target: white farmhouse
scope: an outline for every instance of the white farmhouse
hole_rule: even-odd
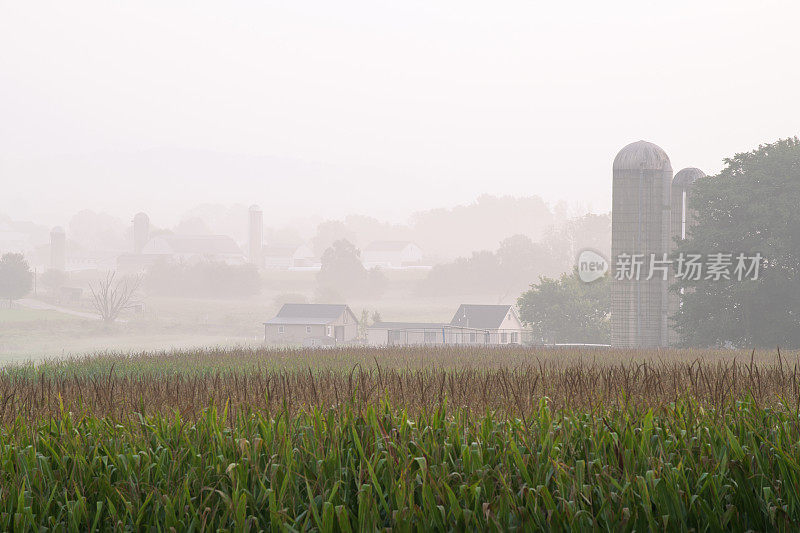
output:
[[[292,269],[306,269],[314,267],[316,262],[313,251],[307,246],[303,244],[299,245],[281,245],[276,244],[263,247],[262,252],[264,268],[271,269],[287,270]]]
[[[377,267],[384,268],[392,268],[396,269],[422,265],[423,253],[419,246],[412,242],[408,241],[376,241],[371,243],[362,250],[362,262],[365,268],[369,269]]]
[[[449,324],[454,327],[463,328],[470,330],[465,340],[470,343],[474,342],[471,332],[482,333],[484,338],[482,343],[489,344],[516,344],[522,342],[523,325],[512,305],[492,305],[462,304],[457,311]]]
[[[523,342],[524,328],[512,305],[486,305],[464,304],[459,307],[450,323],[382,322],[377,322],[367,327],[367,342],[372,345],[380,346],[397,345],[496,345],[519,344]]]

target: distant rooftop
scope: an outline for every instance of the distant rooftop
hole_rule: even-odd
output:
[[[492,305],[462,304],[459,308],[451,321],[451,325],[456,326],[480,329],[496,329],[500,327],[506,316],[511,309],[511,305]]]
[[[276,316],[264,324],[327,324],[335,320],[350,309],[344,304],[284,304]]]

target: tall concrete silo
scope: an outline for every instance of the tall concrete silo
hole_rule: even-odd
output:
[[[669,280],[658,270],[649,281],[651,253],[659,260],[670,252],[671,196],[672,168],[667,153],[656,145],[643,140],[626,145],[617,155],[613,163],[612,242],[612,273],[614,277],[612,284],[612,346],[633,348],[667,346],[669,342],[668,315],[669,310],[668,291]],[[632,269],[627,270],[625,279],[617,280],[623,254],[642,258],[643,262],[638,277]]]
[[[260,267],[262,266],[263,229],[263,213],[261,209],[258,205],[252,205],[249,209],[249,225],[248,238],[249,244],[248,248],[249,258],[249,262]]]
[[[695,181],[700,178],[705,177],[705,173],[700,169],[693,167],[687,167],[676,173],[671,185],[671,237],[673,246],[687,237],[687,232],[696,222],[696,215],[694,210],[689,209],[689,203],[690,191]],[[669,315],[674,316],[680,308],[681,295],[671,292],[669,296]],[[670,328],[670,344],[676,344],[680,338],[674,328]],[[675,282],[674,277],[670,283]]]
[[[142,251],[149,239],[150,220],[147,214],[143,212],[139,212],[134,216],[133,221],[134,249],[134,253],[141,254]]]
[[[50,233],[50,268],[54,270],[64,271],[66,262],[66,237],[64,229],[59,226],[55,226]]]

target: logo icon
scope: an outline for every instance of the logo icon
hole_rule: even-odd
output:
[[[603,277],[609,271],[609,263],[602,255],[592,250],[587,249],[580,252],[577,262],[577,267],[579,278],[586,283],[590,283]]]

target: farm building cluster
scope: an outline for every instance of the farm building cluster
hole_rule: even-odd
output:
[[[264,342],[270,344],[314,346],[331,346],[361,342],[376,346],[421,345],[497,345],[518,344],[522,342],[525,329],[512,305],[489,305],[461,304],[449,323],[403,322],[377,322],[367,325],[361,325],[349,306],[344,304],[284,304],[275,317],[264,323]],[[359,340],[359,335],[365,330],[367,335]]]
[[[236,265],[250,263],[263,270],[318,271],[321,267],[321,259],[307,243],[264,242],[263,215],[260,206],[252,205],[249,210],[247,241],[240,243],[228,235],[188,234],[166,232],[152,229],[149,216],[141,211],[132,220],[132,249],[87,249],[72,242],[64,228],[58,225],[50,231],[49,244],[37,246],[26,233],[16,230],[7,223],[0,223],[0,252],[24,253],[36,268],[66,272],[97,270],[103,271],[140,272],[161,261],[188,263],[207,261]],[[415,242],[378,240],[366,243],[360,251],[362,264],[367,269],[379,268],[388,270],[429,269],[422,249]],[[42,240],[45,235],[36,235],[36,239]]]

